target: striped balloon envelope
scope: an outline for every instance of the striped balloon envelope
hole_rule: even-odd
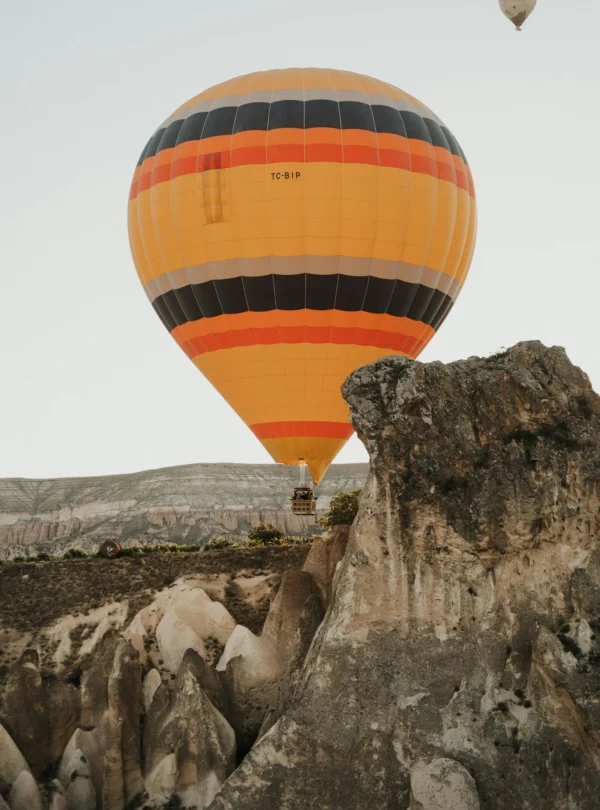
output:
[[[390,84],[350,72],[324,69],[286,69],[249,74],[210,88],[174,111],[149,139],[135,171],[129,202],[129,236],[137,272],[154,309],[174,339],[250,428],[277,463],[307,463],[316,484],[353,431],[340,388],[348,373],[387,354],[416,357],[433,337],[450,310],[468,273],[475,243],[476,209],[472,177],[463,152],[450,130],[424,104]]]

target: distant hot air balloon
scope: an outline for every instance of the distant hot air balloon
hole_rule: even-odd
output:
[[[353,432],[339,387],[353,369],[387,355],[417,356],[432,338],[453,305],[469,270],[475,242],[476,208],[471,172],[457,140],[432,111],[399,88],[366,76],[327,69],[290,69],[253,73],[210,88],[176,110],[152,135],[136,167],[129,202],[129,234],[134,261],[142,284],[159,317],[178,344],[239,415],[278,463],[308,465],[315,484]]]
[[[521,27],[531,14],[536,6],[537,0],[499,0],[499,4],[502,11],[507,18],[512,21],[515,26],[517,31],[522,31]]]

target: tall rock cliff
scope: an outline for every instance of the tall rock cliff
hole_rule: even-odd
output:
[[[338,570],[334,598],[313,642],[290,704],[281,719],[261,738],[212,803],[211,810],[299,810],[306,807],[453,810],[591,810],[598,807],[600,784],[600,555],[599,543],[600,403],[586,376],[569,362],[563,350],[525,342],[500,355],[442,365],[387,358],[354,372],[343,386],[355,427],[370,453],[371,467],[345,557]]]
[[[197,464],[129,474],[100,477],[34,480],[28,479],[0,479],[0,558],[62,552],[72,548],[95,552],[104,540],[118,541],[122,546],[164,542],[196,544],[224,535],[243,540],[252,526],[262,521],[273,522],[285,529],[287,534],[307,534],[314,528],[314,519],[292,515],[289,508],[289,498],[298,480],[298,470],[282,465]],[[367,472],[367,464],[332,465],[319,488],[319,514],[327,510],[331,497],[341,491],[362,488]]]

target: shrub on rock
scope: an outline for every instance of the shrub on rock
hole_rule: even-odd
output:
[[[361,490],[354,490],[341,492],[332,498],[328,512],[321,518],[317,522],[326,529],[330,529],[338,525],[352,525],[358,511],[358,503]]]
[[[248,546],[281,545],[284,537],[284,532],[278,527],[271,523],[260,523],[248,533]]]

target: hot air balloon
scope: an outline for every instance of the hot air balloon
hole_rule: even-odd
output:
[[[467,276],[475,244],[476,206],[471,171],[454,135],[428,107],[398,88],[364,75],[328,69],[286,69],[252,73],[210,88],[182,105],[155,131],[141,154],[132,182],[129,206],[129,240],[139,278],[158,316],[178,344],[255,434],[277,463],[307,465],[315,485],[353,432],[340,388],[348,373],[385,355],[417,356],[432,338],[448,314]]]
[[[521,27],[531,14],[535,8],[537,0],[499,0],[499,4],[502,11],[507,18],[512,21],[515,26],[517,31],[522,31]]]

